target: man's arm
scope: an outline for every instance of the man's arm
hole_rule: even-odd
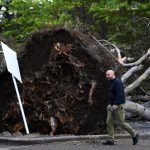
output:
[[[118,80],[118,81],[115,82],[114,87],[116,95],[115,96],[114,104],[113,108],[116,109],[117,109],[118,105],[123,103],[124,99],[124,90],[123,83],[122,82]]]

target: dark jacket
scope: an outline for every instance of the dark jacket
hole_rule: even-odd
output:
[[[116,79],[110,80],[109,89],[109,91],[108,104],[115,105],[113,104],[117,105],[126,103],[125,102],[125,100],[124,87],[122,81],[118,78],[114,78]]]

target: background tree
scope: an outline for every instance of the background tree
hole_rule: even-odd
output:
[[[1,30],[4,35],[11,36],[15,36],[18,40],[22,40],[32,32],[37,29],[49,27],[56,25],[61,26],[72,28],[83,29],[88,29],[89,32],[94,33],[98,33],[98,36],[105,39],[115,43],[119,44],[124,48],[126,53],[129,53],[127,50],[130,50],[130,54],[137,56],[138,51],[139,52],[148,50],[150,36],[149,38],[150,11],[150,7],[149,0],[140,0],[136,1],[132,0],[125,0],[127,1],[119,0],[108,1],[102,0],[101,1],[95,0],[88,0],[84,1],[80,0],[72,1],[74,0],[31,0],[5,0],[1,1],[1,6],[3,6],[7,9],[0,12],[4,15],[1,18]]]

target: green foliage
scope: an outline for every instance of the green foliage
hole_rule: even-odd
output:
[[[3,32],[4,35],[14,36],[18,39],[26,37],[29,34],[33,31],[37,29],[44,28],[50,26],[57,25],[61,25],[70,26],[72,23],[73,22],[71,16],[66,12],[69,10],[75,5],[73,4],[69,4],[69,5],[66,3],[67,1],[58,0],[53,2],[48,1],[44,0],[18,0],[13,0],[13,1],[9,3],[7,13],[11,13],[14,15],[13,16],[10,20],[9,16],[8,18],[4,18],[2,23],[1,26],[5,26],[5,30]]]
[[[75,0],[77,1],[71,0],[6,0],[0,1],[1,4],[7,7],[7,9],[4,13],[4,17],[0,25],[1,33],[8,36],[13,36],[17,39],[21,40],[25,38],[33,31],[43,28],[54,26],[62,26],[71,28],[79,27],[83,26],[84,30],[86,26],[87,26],[91,33],[95,32],[99,33],[99,36],[119,45],[126,45],[132,54],[138,57],[138,53],[139,54],[150,47],[149,40],[150,42],[150,4],[149,0]]]
[[[150,42],[150,5],[149,1],[129,1],[122,1],[121,3],[121,0],[107,1],[102,0],[102,1],[95,3],[92,4],[89,10],[90,14],[91,12],[96,21],[97,22],[91,26],[97,27],[95,29],[100,32],[102,24],[105,22],[105,26],[107,26],[107,30],[105,31],[107,36],[103,38],[105,38],[110,41],[113,42],[117,43],[117,45],[127,45],[131,55],[137,57],[140,55],[150,47],[149,40]]]

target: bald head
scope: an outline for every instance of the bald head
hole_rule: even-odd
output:
[[[109,80],[111,80],[115,78],[115,74],[113,70],[108,70],[106,73],[106,78]]]

